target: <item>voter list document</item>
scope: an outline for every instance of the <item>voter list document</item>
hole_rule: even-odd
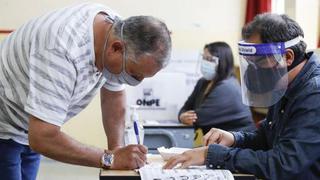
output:
[[[160,166],[147,165],[139,169],[141,180],[233,180],[234,178],[232,174],[229,170],[214,170],[206,169],[205,166],[197,166],[186,169],[177,169],[179,168],[171,169],[164,169]]]

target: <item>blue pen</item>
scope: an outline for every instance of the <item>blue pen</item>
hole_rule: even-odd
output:
[[[136,137],[138,145],[139,143],[140,145],[140,141],[139,132],[138,126],[136,121],[133,122],[134,126],[134,130]]]

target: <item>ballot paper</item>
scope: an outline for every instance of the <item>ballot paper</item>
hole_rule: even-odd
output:
[[[176,147],[166,148],[162,146],[162,147],[157,148],[158,151],[163,159],[163,160],[167,160],[172,157],[176,155],[181,154],[186,151],[187,151],[192,149],[186,148],[182,148]]]
[[[204,167],[195,168],[181,169],[176,168],[174,169],[164,169],[163,170],[161,166],[147,165],[139,169],[141,180],[232,180],[234,179],[232,173],[228,170],[215,170],[207,169]]]

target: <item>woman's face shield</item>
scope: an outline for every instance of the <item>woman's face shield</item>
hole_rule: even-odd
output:
[[[286,92],[288,84],[288,79],[286,59],[285,61],[284,56],[286,48],[294,45],[300,42],[300,37],[287,42],[269,43],[255,44],[253,43],[239,42],[240,69],[242,96],[243,103],[249,106],[262,107],[267,107],[271,106],[280,100]]]

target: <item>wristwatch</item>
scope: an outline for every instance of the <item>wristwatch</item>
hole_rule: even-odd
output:
[[[107,150],[105,150],[105,151],[101,158],[101,167],[104,169],[110,169],[114,159],[114,156],[112,152]]]

